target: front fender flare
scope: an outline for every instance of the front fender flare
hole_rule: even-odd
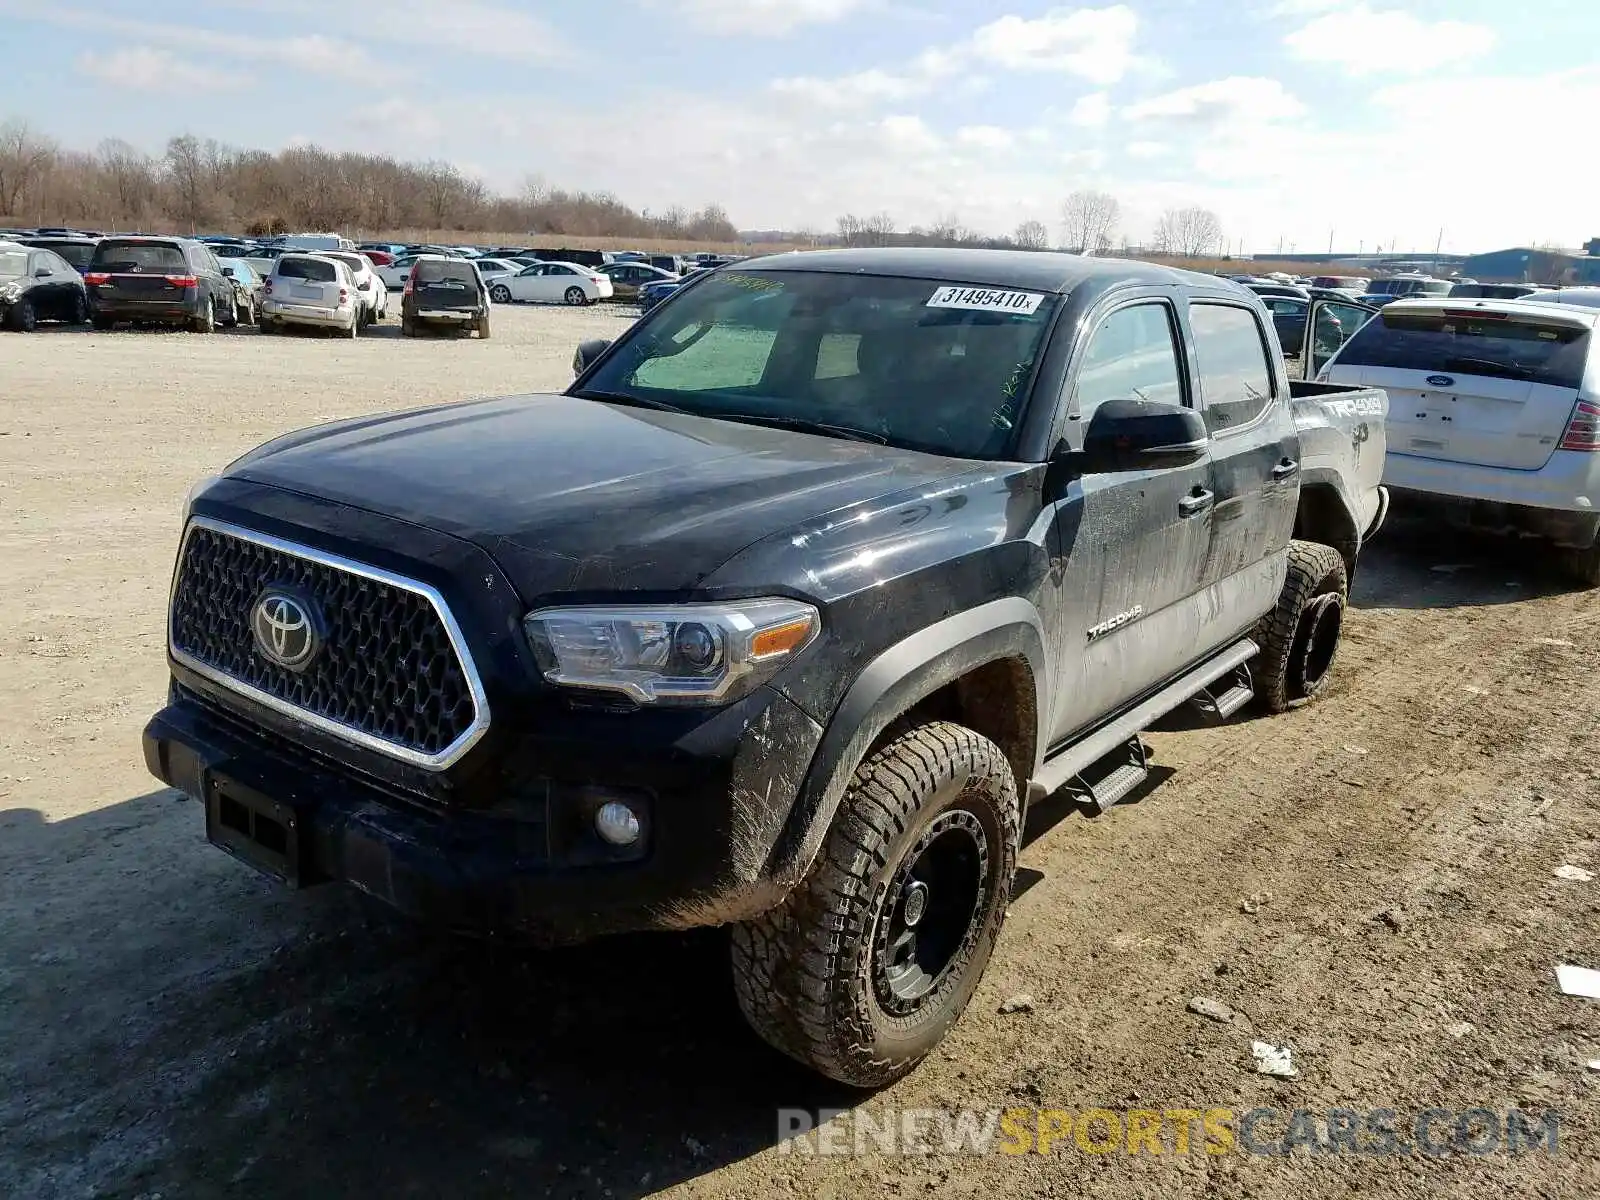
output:
[[[1047,656],[1043,623],[1036,607],[1026,599],[1011,596],[954,615],[912,634],[873,659],[854,680],[829,721],[781,837],[777,840],[768,864],[768,875],[789,888],[802,881],[816,856],[858,763],[885,728],[919,701],[979,666],[1008,658],[1020,658],[1028,664],[1036,686],[1034,767],[1046,742],[1047,706],[1042,699],[1051,695],[1052,668]],[[1018,779],[1019,794],[1026,796],[1028,779]]]

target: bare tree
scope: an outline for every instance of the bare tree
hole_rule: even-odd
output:
[[[109,194],[104,198],[113,205],[116,212],[137,221],[156,201],[156,174],[154,165],[146,155],[128,143],[118,139],[106,139],[99,144],[96,155]]]
[[[197,137],[188,134],[169,139],[163,161],[164,171],[170,195],[169,211],[187,231],[194,234],[206,216],[209,191],[209,175],[205,150]]]
[[[1027,220],[1018,225],[1013,235],[1013,239],[1019,249],[1042,250],[1048,247],[1049,237],[1048,230],[1043,222],[1036,220]]]
[[[889,213],[881,211],[865,219],[863,230],[868,244],[878,246],[892,245],[896,232],[896,222]]]
[[[1069,195],[1063,203],[1062,212],[1064,246],[1069,250],[1079,253],[1102,252],[1112,246],[1120,219],[1120,202],[1108,193],[1092,190],[1080,190]]]
[[[57,155],[55,142],[33,132],[24,121],[9,121],[0,126],[0,214],[19,214],[25,197],[38,187]]]
[[[1202,257],[1214,252],[1225,242],[1220,218],[1211,210],[1196,206],[1167,210],[1162,216],[1155,229],[1154,248],[1160,253],[1185,257]]]

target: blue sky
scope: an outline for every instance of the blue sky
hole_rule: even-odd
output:
[[[971,227],[1001,233],[1030,218],[1058,228],[1061,199],[1077,187],[1101,188],[1121,199],[1124,234],[1139,242],[1165,208],[1198,203],[1217,211],[1232,242],[1253,250],[1389,245],[1474,249],[1600,237],[1600,171],[1589,136],[1600,108],[1600,2],[1571,0],[1517,5],[1481,0],[1144,0],[1081,6],[1010,0],[402,0],[356,6],[316,0],[0,0],[9,70],[0,76],[0,119],[19,117],[70,146],[86,148],[111,135],[154,150],[178,131],[269,150],[296,142],[452,161],[506,192],[534,174],[555,185],[608,189],[641,207],[722,203],[742,228],[831,229],[839,213],[888,211],[904,226],[954,215]]]

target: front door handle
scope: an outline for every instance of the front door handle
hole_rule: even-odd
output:
[[[1179,504],[1180,517],[1187,518],[1198,514],[1211,507],[1215,499],[1215,495],[1212,491],[1198,490],[1180,499]]]
[[[1281,480],[1290,477],[1299,470],[1299,462],[1285,457],[1280,463],[1274,466],[1271,471],[1272,477],[1276,480]]]

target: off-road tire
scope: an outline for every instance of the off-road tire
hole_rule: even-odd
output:
[[[868,756],[856,770],[808,877],[777,909],[732,929],[732,964],[738,1002],[747,1022],[771,1045],[829,1078],[857,1087],[882,1087],[907,1074],[934,1048],[966,1008],[991,955],[1008,907],[1019,845],[1020,804],[1012,769],[998,746],[968,728],[946,721],[911,726]],[[880,937],[894,917],[885,907],[902,866],[923,835],[941,821],[959,820],[981,830],[985,849],[973,919],[938,980],[915,1011],[900,1017],[886,1009],[879,988]]]
[[[1600,587],[1600,538],[1587,549],[1568,549],[1563,556],[1563,564],[1568,575],[1578,582],[1588,587]]]
[[[1262,650],[1255,664],[1256,690],[1260,703],[1271,713],[1283,712],[1313,699],[1324,690],[1331,677],[1347,595],[1347,572],[1338,550],[1319,543],[1295,540],[1290,542],[1288,574],[1276,608],[1257,625],[1255,637]]]

